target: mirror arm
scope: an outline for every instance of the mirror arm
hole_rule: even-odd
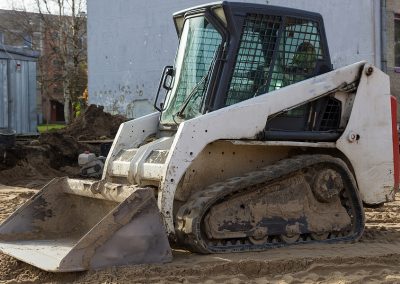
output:
[[[166,78],[169,76],[173,76],[173,66],[168,65],[164,67],[161,78],[160,79],[156,97],[154,103],[154,107],[157,111],[162,112],[163,108],[163,103],[160,104],[161,108],[157,106],[159,95],[161,88],[162,87],[168,91],[171,90],[171,87],[166,85]]]

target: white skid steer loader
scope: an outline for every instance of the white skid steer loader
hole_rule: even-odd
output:
[[[359,240],[364,228],[364,205],[375,205],[393,200],[399,181],[399,153],[396,122],[396,99],[390,95],[389,76],[363,61],[333,71],[322,19],[319,14],[279,7],[252,4],[221,2],[196,7],[173,14],[180,42],[174,66],[167,66],[160,81],[159,94],[162,87],[166,90],[165,100],[160,105],[158,95],[155,104],[158,112],[124,123],[120,127],[106,161],[101,181],[74,180],[66,178],[54,179],[14,213],[0,227],[0,251],[48,271],[76,271],[119,265],[170,261],[172,257],[170,243],[199,253],[216,253],[265,250],[269,248],[299,244],[349,242]]]

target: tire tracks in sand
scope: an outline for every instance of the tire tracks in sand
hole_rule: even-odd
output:
[[[143,265],[112,268],[96,271],[73,273],[48,273],[0,253],[0,283],[146,283],[152,282],[163,283],[307,283],[363,283],[367,282],[386,283],[400,283],[400,265],[398,261],[400,257],[400,202],[396,201],[379,208],[366,209],[367,225],[364,236],[358,243],[327,245],[318,244],[308,245],[300,245],[289,248],[272,249],[264,252],[211,255],[200,255],[174,249],[174,261],[163,265]],[[20,188],[0,186],[0,220],[4,219],[28,198],[33,195],[34,191]]]

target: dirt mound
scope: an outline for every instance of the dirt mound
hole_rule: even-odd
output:
[[[40,145],[47,148],[49,153],[50,159],[50,166],[55,169],[58,169],[62,167],[76,165],[79,154],[88,151],[93,152],[99,155],[99,151],[96,146],[91,145],[78,142],[76,138],[60,131],[47,133],[42,134],[39,139]]]
[[[0,150],[0,183],[15,186],[24,186],[32,188],[39,188],[53,178],[60,176],[76,176],[79,172],[77,165],[77,156],[84,151],[89,149],[94,152],[96,149],[87,145],[83,145],[75,141],[70,137],[64,137],[61,135],[52,135],[41,139],[44,142],[34,141],[36,145],[18,143],[14,148],[3,151]]]
[[[112,115],[103,111],[104,108],[101,106],[91,105],[85,110],[84,114],[75,119],[72,123],[65,128],[58,132],[69,135],[79,140],[94,140],[102,138],[103,139],[107,138],[112,140],[116,134],[121,123],[125,122],[127,119],[120,115]]]
[[[79,172],[77,161],[79,154],[88,151],[100,155],[100,144],[89,144],[80,142],[80,140],[88,140],[113,139],[118,130],[120,124],[127,120],[123,117],[118,115],[112,115],[104,112],[102,107],[98,107],[94,105],[90,105],[82,116],[78,118],[70,125],[63,129],[41,134],[38,140],[18,142],[14,148],[5,150],[0,148],[0,183],[4,184],[17,186],[40,187],[52,178],[60,176],[65,176],[76,177]]]
[[[0,183],[11,185],[16,185],[32,187],[39,187],[55,176],[61,176],[60,172],[50,166],[51,160],[51,154],[48,150],[48,147],[42,145],[34,146],[22,144],[18,143],[15,147],[7,150],[0,150]]]

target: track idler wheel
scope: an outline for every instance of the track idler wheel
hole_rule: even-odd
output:
[[[330,202],[342,191],[343,187],[343,182],[342,178],[339,173],[332,169],[323,169],[317,173],[314,182],[312,189],[315,196],[318,201],[326,203]]]
[[[292,244],[297,242],[299,240],[300,236],[300,234],[285,234],[287,235],[282,235],[280,236],[282,240],[283,241],[288,244]]]
[[[254,232],[253,236],[251,237],[249,237],[250,242],[255,245],[262,245],[267,243],[268,241],[268,237],[267,228],[263,227],[258,227]]]

